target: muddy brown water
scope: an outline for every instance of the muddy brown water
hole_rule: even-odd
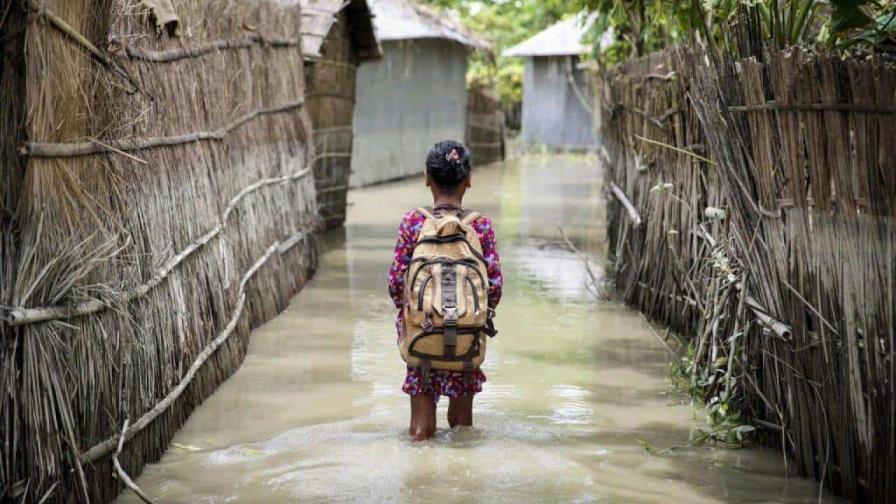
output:
[[[439,429],[433,441],[415,444],[407,439],[408,399],[399,389],[405,372],[395,344],[394,311],[384,285],[399,218],[406,209],[428,202],[421,180],[409,180],[352,191],[346,229],[325,236],[317,276],[292,302],[288,310],[252,333],[249,353],[241,368],[192,414],[161,461],[147,466],[136,482],[158,502],[732,502],[818,502],[818,483],[788,475],[781,454],[757,448],[733,450],[703,446],[680,448],[658,456],[646,453],[644,443],[660,448],[686,445],[703,415],[668,387],[669,355],[639,314],[613,301],[595,302],[586,289],[584,264],[562,245],[558,223],[592,259],[592,268],[599,273],[605,251],[603,198],[594,161],[581,157],[528,157],[476,171],[466,205],[489,214],[496,222],[506,286],[497,319],[500,335],[490,343],[484,368],[489,379],[474,405],[474,427],[450,431],[445,420],[446,401],[439,408]],[[121,494],[120,502],[138,502],[130,491]]]

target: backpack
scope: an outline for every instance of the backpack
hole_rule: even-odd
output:
[[[400,344],[402,358],[411,366],[420,366],[425,384],[431,369],[463,371],[465,383],[470,383],[473,369],[477,369],[484,360],[486,345],[485,335],[494,336],[496,332],[491,321],[495,313],[488,306],[488,286],[487,267],[478,236],[471,223],[481,215],[475,212],[434,212],[420,207],[419,212],[425,216],[405,278],[405,304],[404,309],[405,335]]]

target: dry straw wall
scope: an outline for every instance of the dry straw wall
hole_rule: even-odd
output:
[[[797,50],[761,53],[758,57],[717,63],[701,50],[679,50],[629,62],[611,71],[603,81],[603,132],[607,190],[616,196],[611,206],[610,243],[625,300],[690,338],[697,368],[706,378],[705,397],[741,397],[737,405],[764,433],[765,441],[787,448],[802,473],[823,480],[829,488],[852,499],[885,501],[896,493],[896,370],[893,347],[896,342],[896,237],[896,158],[891,153],[896,137],[896,65],[877,56],[849,59],[816,55]]]
[[[304,100],[304,74],[300,40],[301,15],[297,2],[181,0],[173,4],[166,0],[51,0],[38,2],[14,1],[5,11],[0,98],[2,111],[2,238],[0,292],[3,309],[0,385],[0,500],[109,501],[119,492],[126,473],[137,474],[144,463],[158,458],[191,411],[237,368],[246,352],[249,329],[279,312],[312,272],[315,262],[311,231],[317,225],[312,167],[315,157]]]
[[[503,160],[505,155],[504,132],[504,116],[499,98],[496,91],[482,84],[474,83],[469,86],[467,94],[467,119],[465,144],[472,150],[474,164],[486,164]]]

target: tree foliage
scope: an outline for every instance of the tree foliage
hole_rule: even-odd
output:
[[[599,22],[594,25],[598,32],[612,26],[618,35],[617,43],[603,58],[609,63],[632,56],[639,56],[679,42],[685,38],[694,35],[724,47],[730,45],[730,28],[738,16],[755,24],[761,35],[775,47],[783,48],[796,45],[824,50],[842,50],[860,47],[866,50],[891,50],[896,28],[896,3],[892,0],[687,0],[679,2],[669,2],[661,0],[575,0],[579,9],[597,13]]]
[[[613,28],[616,41],[602,52],[593,54],[602,65],[610,65],[630,57],[643,55],[681,42],[693,36],[721,47],[731,46],[730,28],[739,16],[756,24],[759,32],[774,48],[798,45],[826,50],[852,50],[857,49],[896,52],[896,0],[686,0],[678,1],[656,0],[422,0],[459,18],[464,25],[490,39],[495,46],[492,54],[478,53],[472,58],[468,80],[495,84],[504,102],[517,102],[521,99],[523,63],[519,58],[505,58],[500,54],[506,49],[528,38],[566,16],[581,12],[594,13],[591,38],[595,43],[606,29]]]
[[[570,12],[574,12],[577,6],[569,0],[424,0],[425,3],[438,7],[458,16],[464,25],[488,38],[493,44],[493,54],[476,53],[472,59],[468,76],[469,81],[483,81],[495,84],[504,102],[516,102],[521,101],[523,64],[519,58],[505,58],[500,54],[506,49],[528,38],[554,23]]]

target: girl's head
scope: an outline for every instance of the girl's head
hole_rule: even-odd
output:
[[[465,191],[471,184],[471,158],[469,149],[460,142],[448,140],[436,143],[430,150],[426,160],[426,185],[431,188],[434,194],[462,196]]]

